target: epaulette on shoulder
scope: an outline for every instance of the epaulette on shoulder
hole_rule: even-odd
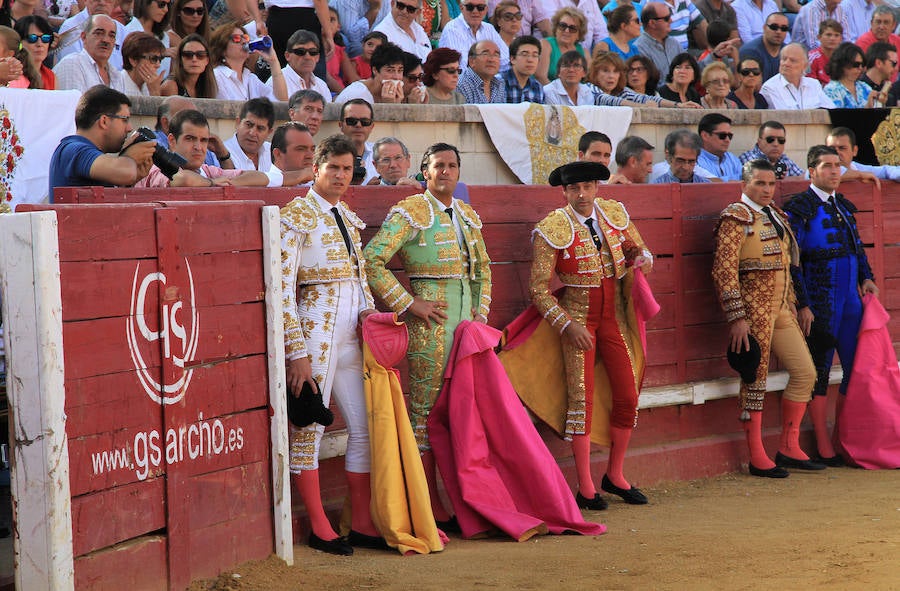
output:
[[[461,215],[467,223],[469,225],[477,229],[481,229],[483,224],[477,212],[468,204],[458,200],[457,205]]]
[[[358,215],[353,211],[341,200],[339,203],[343,216],[354,226],[358,229],[361,230],[366,228],[366,225]]]
[[[815,214],[818,204],[819,198],[809,192],[805,192],[795,195],[784,202],[783,210],[804,220],[810,220]]]
[[[281,223],[294,231],[301,233],[307,233],[313,230],[317,223],[316,210],[311,203],[306,197],[297,197],[280,210]]]
[[[611,199],[597,198],[595,202],[607,223],[614,228],[618,230],[625,230],[628,226],[630,222],[630,217],[624,205],[620,202]]]
[[[844,208],[852,214],[855,214],[858,210],[854,203],[853,203],[841,194],[836,192],[837,199]]]
[[[398,214],[405,218],[410,225],[419,230],[423,230],[431,227],[434,222],[434,212],[427,197],[423,194],[416,194],[401,201],[391,208],[387,215],[386,220],[391,218],[394,214]]]
[[[722,211],[719,218],[730,218],[745,225],[752,224],[754,220],[754,214],[750,207],[743,203],[737,202],[731,204]]]
[[[539,235],[553,247],[557,249],[564,249],[569,247],[574,240],[575,232],[571,219],[563,209],[557,209],[551,213],[537,224],[533,232]]]

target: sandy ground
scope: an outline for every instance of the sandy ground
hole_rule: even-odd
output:
[[[397,553],[357,549],[353,557],[335,557],[297,545],[292,568],[275,558],[243,565],[213,581],[195,582],[191,590],[289,591],[389,589],[423,591],[535,589],[648,590],[750,590],[773,589],[900,590],[900,471],[866,471],[841,467],[814,474],[795,473],[781,481],[734,474],[703,480],[673,483],[644,489],[652,501],[647,507],[632,507],[612,499],[608,511],[584,513],[587,519],[605,522],[609,533],[599,537],[542,536],[520,544],[507,539],[465,540],[454,537],[443,552],[427,556],[402,557]]]

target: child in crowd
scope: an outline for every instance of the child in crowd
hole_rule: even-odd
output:
[[[332,92],[339,93],[347,85],[360,79],[355,67],[345,50],[346,43],[340,30],[341,26],[337,11],[333,8],[329,7],[331,25],[336,32],[334,38],[334,53],[326,63],[326,82]]]
[[[360,79],[364,80],[370,78],[372,74],[372,70],[370,61],[372,54],[376,48],[388,41],[387,36],[383,33],[379,31],[372,31],[365,36],[362,41],[362,53],[351,60],[355,66],[356,72]]]
[[[832,80],[827,73],[826,68],[833,52],[842,41],[843,28],[840,22],[833,19],[824,19],[820,24],[817,38],[820,42],[820,46],[809,51],[808,57],[809,61],[809,71],[806,75],[819,81],[824,86]]]
[[[21,40],[17,32],[11,28],[4,26],[0,26],[0,85],[5,86],[11,83],[20,87],[27,87],[27,81],[20,80],[23,76],[23,65],[15,56],[21,45]]]

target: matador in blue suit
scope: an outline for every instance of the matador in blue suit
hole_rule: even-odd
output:
[[[837,341],[836,348],[841,361],[843,377],[839,390],[844,395],[851,374],[862,313],[861,293],[878,293],[856,224],[854,204],[836,191],[840,183],[840,162],[837,152],[831,147],[820,145],[809,148],[807,160],[811,182],[808,190],[791,198],[784,206],[800,249],[800,265],[791,269],[797,298],[798,322],[807,336],[815,323],[817,332],[825,331]],[[813,355],[817,376],[809,411],[814,427],[819,457],[827,466],[840,465],[841,461],[834,451],[826,422],[827,390],[835,346]],[[838,402],[839,410],[843,401],[842,395]]]

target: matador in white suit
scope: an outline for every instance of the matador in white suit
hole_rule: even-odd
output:
[[[292,480],[306,507],[311,521],[310,547],[330,553],[346,555],[353,553],[353,546],[388,548],[372,522],[369,509],[370,493],[370,450],[363,380],[363,360],[356,329],[367,315],[374,312],[373,299],[366,279],[359,230],[366,226],[340,199],[349,187],[353,174],[355,148],[344,135],[328,137],[317,147],[314,164],[314,183],[306,196],[294,198],[281,212],[283,293],[287,384],[293,395],[299,395],[304,383],[314,380],[319,384],[326,407],[333,395],[347,426],[348,436],[345,468],[350,491],[352,520],[350,535],[345,538],[337,534],[326,517],[321,499],[318,469],[319,449],[324,427],[314,424],[298,429],[291,425],[290,468]]]

